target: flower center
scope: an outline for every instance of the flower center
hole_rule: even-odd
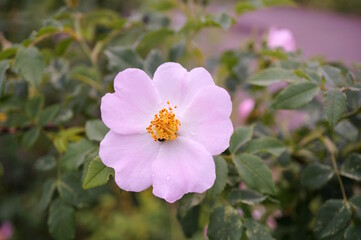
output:
[[[178,128],[181,124],[179,120],[175,118],[175,114],[173,113],[173,109],[170,105],[169,101],[167,101],[168,107],[168,109],[164,108],[159,111],[159,113],[154,115],[154,119],[151,121],[150,125],[146,128],[148,133],[151,134],[152,138],[156,141],[164,141],[173,140],[177,138],[177,134]],[[174,109],[178,108],[174,105]]]

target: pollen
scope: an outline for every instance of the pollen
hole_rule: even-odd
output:
[[[147,132],[151,135],[155,142],[156,141],[166,141],[173,140],[177,138],[177,133],[178,129],[181,125],[180,121],[176,118],[172,108],[169,101],[167,101],[167,103],[168,107],[160,110],[159,113],[154,115],[154,119],[151,121],[150,125],[146,128]],[[174,109],[178,108],[174,105]]]

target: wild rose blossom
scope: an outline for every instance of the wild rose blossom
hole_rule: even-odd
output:
[[[179,199],[185,194],[191,192],[201,193],[210,188],[215,180],[215,166],[212,155],[218,155],[228,148],[230,137],[233,132],[233,127],[230,117],[232,106],[229,94],[223,89],[215,85],[211,75],[203,68],[195,68],[189,72],[178,63],[165,63],[158,67],[154,75],[153,81],[143,70],[133,68],[127,69],[117,74],[114,81],[115,93],[107,93],[101,100],[101,118],[110,130],[100,144],[99,155],[105,165],[115,169],[115,181],[120,188],[127,191],[139,192],[153,185],[153,194],[172,203]]]
[[[292,32],[290,30],[286,29],[278,29],[274,27],[272,27],[269,31],[267,41],[267,45],[270,49],[281,48],[288,52],[295,52],[296,50],[296,42]]]

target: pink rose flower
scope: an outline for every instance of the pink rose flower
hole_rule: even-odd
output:
[[[6,240],[11,239],[11,238],[13,234],[13,227],[11,223],[6,221],[5,222],[4,221],[0,227],[0,240]]]
[[[99,155],[105,165],[115,169],[115,181],[120,188],[127,191],[139,192],[153,185],[153,194],[171,203],[175,202],[185,194],[191,192],[202,193],[211,187],[215,180],[215,166],[212,155],[218,155],[228,148],[230,138],[233,132],[233,127],[230,117],[232,109],[232,104],[229,94],[223,89],[215,85],[211,75],[203,68],[195,68],[189,72],[178,63],[165,63],[157,68],[153,80],[143,71],[135,68],[127,69],[117,74],[114,81],[115,93],[107,93],[101,100],[101,116],[104,123],[111,129],[100,144]]]
[[[238,118],[240,119],[241,123],[245,123],[247,120],[250,114],[254,109],[255,105],[255,102],[253,98],[246,98],[239,104],[238,109]]]
[[[281,48],[288,52],[295,52],[296,50],[296,44],[295,39],[292,32],[290,30],[286,29],[277,29],[273,27],[269,30],[268,36],[267,43],[268,48],[272,49]]]

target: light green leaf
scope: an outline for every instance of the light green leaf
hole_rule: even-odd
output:
[[[42,197],[41,198],[39,206],[41,211],[44,211],[48,206],[51,201],[51,199],[53,195],[56,188],[56,180],[54,179],[48,179],[43,185]]]
[[[302,172],[300,181],[302,185],[311,189],[318,189],[325,185],[329,180],[333,177],[334,173],[333,169],[330,166],[317,163],[313,163],[313,164],[308,165]]]
[[[322,66],[320,70],[322,74],[328,83],[332,84],[333,86],[342,87],[345,85],[345,80],[340,69],[330,65],[324,65],[326,66]]]
[[[222,13],[218,15],[214,15],[212,18],[214,22],[215,22],[220,25],[223,29],[228,30],[234,22],[235,22],[233,18],[226,13]]]
[[[9,62],[6,60],[2,60],[4,61],[0,61],[0,96],[1,98],[4,89],[5,83],[5,73],[9,66]]]
[[[142,69],[144,65],[143,66],[143,61],[140,57],[133,49],[118,47],[114,47],[105,51],[105,55],[107,56],[108,60],[108,66],[109,70],[116,72],[122,71],[123,70],[127,68],[137,68]]]
[[[40,134],[40,128],[36,127],[35,127],[30,130],[26,132],[22,139],[22,143],[25,148],[30,148],[34,145]]]
[[[263,160],[258,157],[254,155],[248,154],[239,154],[237,155],[233,155],[232,158],[233,161],[239,174],[245,183],[251,188],[264,193],[270,194],[274,194],[275,191],[271,173],[270,170]]]
[[[248,189],[234,189],[229,193],[228,197],[228,201],[229,201],[231,205],[238,205],[236,204],[244,203],[249,205],[253,205],[261,202],[265,200],[266,198],[267,197],[255,191]]]
[[[53,238],[57,240],[64,240],[73,239],[75,234],[75,213],[74,209],[63,202],[61,200],[57,199],[51,205],[49,213],[48,220],[49,231]]]
[[[101,120],[88,120],[86,123],[85,128],[86,134],[89,140],[101,141],[109,130]]]
[[[11,47],[6,49],[5,49],[1,51],[0,52],[0,60],[7,59],[7,58],[11,58],[16,55],[16,54],[18,50],[18,48],[16,47]]]
[[[346,228],[351,218],[351,211],[350,207],[341,200],[332,200],[327,201],[320,209],[316,217],[314,228],[314,232],[316,236],[320,239],[328,238],[333,236]]]
[[[357,181],[361,181],[361,155],[356,153],[354,153],[347,157],[347,158],[341,167],[341,175],[353,179]]]
[[[173,30],[163,28],[161,29],[147,33],[139,43],[136,49],[136,50],[139,54],[143,56],[147,55],[150,50],[163,43],[164,43],[165,39],[166,39],[174,34]]]
[[[251,140],[251,141],[247,143],[246,150],[248,152],[253,153],[262,152],[266,152],[271,154],[277,157],[279,157],[286,149],[285,145],[279,140],[275,138],[271,137],[262,137],[260,138]]]
[[[226,206],[217,208],[211,213],[210,220],[207,232],[207,234],[210,240],[217,240],[221,239],[234,240],[239,240],[242,235],[242,225],[241,216],[239,212],[235,209],[229,206]]]
[[[58,104],[54,104],[56,105],[49,106],[42,110],[39,115],[38,122],[39,124],[43,126],[51,122],[55,117],[59,111],[60,109],[60,105]]]
[[[228,170],[227,164],[223,157],[219,156],[215,156],[214,159],[216,167],[216,179],[214,184],[211,189],[208,190],[208,194],[211,196],[215,196],[222,192],[223,191],[225,187],[227,182]]]
[[[296,109],[303,106],[308,103],[313,99],[313,97],[317,95],[319,91],[319,87],[315,84],[310,82],[300,82],[302,83],[298,83],[290,85],[288,87],[281,91],[281,92],[277,97],[274,102],[272,106],[275,108],[280,109]]]
[[[84,189],[88,189],[103,185],[107,183],[111,175],[114,176],[114,170],[111,168],[109,168],[104,165],[99,157],[97,157],[91,161],[86,175],[82,186],[83,186]]]
[[[330,123],[331,127],[335,127],[341,118],[343,114],[347,111],[347,100],[346,95],[339,90],[335,89],[330,89],[327,91],[326,98],[325,106],[326,108],[326,113],[329,124]]]
[[[82,165],[85,160],[85,157],[91,152],[95,150],[95,146],[90,142],[84,139],[78,142],[69,144],[69,146],[62,159],[61,158],[62,165],[68,169],[73,170],[77,169],[78,167]]]
[[[272,240],[274,239],[271,235],[267,228],[263,225],[259,223],[252,219],[246,219],[244,225],[246,229],[246,234],[249,240]]]
[[[280,68],[269,68],[259,72],[255,75],[250,78],[247,82],[253,85],[262,86],[268,86],[268,85],[282,81],[286,81],[290,83],[299,81],[301,80],[293,71]]]
[[[45,67],[45,64],[42,56],[36,47],[31,47],[27,48],[21,48],[17,53],[15,61],[15,67],[20,70],[21,75],[23,76],[25,80],[29,82],[32,85],[39,88],[42,78]]]
[[[249,2],[237,2],[236,7],[235,5],[235,10],[237,14],[241,14],[251,11],[256,10],[256,7],[252,4]]]
[[[249,127],[238,127],[234,132],[232,136],[230,141],[230,145],[229,149],[232,153],[236,153],[245,143],[251,140],[253,133],[254,125],[253,125]]]

